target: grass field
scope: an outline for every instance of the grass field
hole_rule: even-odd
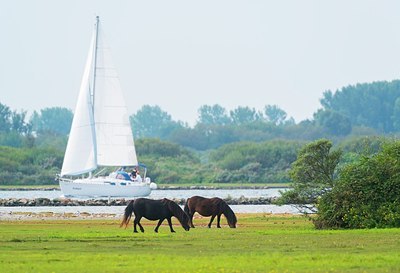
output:
[[[195,218],[196,228],[186,232],[179,226],[177,220],[173,221],[176,233],[172,234],[165,222],[161,227],[158,234],[153,232],[156,222],[142,220],[146,233],[133,234],[131,224],[128,229],[119,228],[119,222],[114,220],[56,220],[0,221],[0,272],[400,272],[400,229],[344,230],[329,230],[325,231],[315,230],[309,221],[299,216],[277,216],[265,214],[238,214],[238,229],[229,229],[224,218],[222,229],[206,228],[208,218]]]

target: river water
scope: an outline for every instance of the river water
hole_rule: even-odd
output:
[[[148,198],[155,199],[167,198],[171,199],[174,198],[185,199],[195,195],[206,197],[219,197],[223,199],[230,198],[239,198],[243,196],[247,198],[270,197],[275,197],[280,195],[280,191],[284,191],[285,189],[274,188],[272,189],[191,189],[169,190],[153,190]],[[0,216],[8,213],[21,212],[28,212],[39,213],[43,212],[64,213],[81,213],[83,212],[92,214],[101,213],[122,215],[124,207],[118,206],[64,206],[60,207],[0,207]],[[290,205],[276,206],[278,205],[231,205],[231,208],[237,213],[270,213],[275,214],[288,213],[295,214],[299,213],[295,207]],[[29,199],[40,198],[44,198],[53,199],[62,197],[62,192],[58,190],[48,191],[33,190],[31,191],[0,191],[0,199],[13,198],[25,198]]]

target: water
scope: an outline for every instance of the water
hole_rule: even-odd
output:
[[[196,189],[174,190],[153,190],[148,198],[154,199],[169,198],[176,198],[185,199],[195,195],[206,197],[235,198],[239,198],[243,196],[247,198],[272,197],[280,196],[280,191],[286,189],[279,189],[276,188],[272,189]],[[0,207],[0,217],[11,213],[20,212],[24,212],[41,213],[45,212],[60,213],[70,213],[79,214],[84,212],[92,214],[114,214],[121,217],[125,207],[117,206],[62,206],[60,207]],[[299,213],[297,209],[290,205],[277,206],[275,205],[230,205],[234,212],[239,213],[270,213],[274,214],[287,213],[295,214]],[[0,191],[0,199],[9,198],[26,198],[30,199],[39,198],[44,198],[53,199],[62,197],[62,192],[58,190],[48,191],[32,190],[34,191]]]
[[[281,188],[283,189],[272,188],[274,189],[195,189],[173,190],[153,190],[148,198],[155,199],[168,198],[170,199],[175,198],[186,199],[192,196],[197,195],[210,198],[211,197],[219,197],[223,199],[230,197],[233,198],[239,198],[243,196],[247,198],[270,197],[274,197],[280,195],[279,191],[286,189]],[[0,199],[13,198],[28,198],[26,199],[44,198],[53,199],[62,197],[62,192],[59,190],[47,191],[34,190],[30,191],[0,191]],[[132,198],[125,198],[128,199],[134,199]]]

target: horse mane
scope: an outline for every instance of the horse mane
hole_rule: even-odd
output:
[[[126,229],[128,225],[132,215],[133,210],[133,206],[134,200],[131,200],[125,209],[125,211],[122,222],[121,222],[120,226],[121,228],[124,224]]]
[[[226,218],[230,225],[231,224],[236,225],[237,221],[236,215],[235,214],[228,204],[223,200],[221,199],[222,200],[221,205],[222,211]]]
[[[187,215],[180,207],[180,206],[173,201],[166,198],[165,198],[161,201],[167,205],[167,207],[172,213],[179,221],[182,225],[183,224],[182,221],[184,220],[184,216],[185,214]]]

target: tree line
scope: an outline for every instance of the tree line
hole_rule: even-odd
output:
[[[228,112],[222,105],[203,105],[198,110],[198,118],[196,124],[192,127],[182,121],[174,121],[169,114],[158,106],[144,105],[135,113],[130,116],[130,121],[132,126],[135,139],[144,138],[157,138],[199,151],[204,151],[217,148],[225,144],[243,141],[250,141],[259,142],[277,139],[310,141],[324,137],[339,141],[352,136],[398,134],[400,130],[400,81],[396,80],[389,82],[384,81],[353,85],[334,91],[326,90],[320,100],[322,107],[314,113],[313,118],[304,120],[297,123],[282,109],[276,105],[266,105],[261,111],[247,106],[240,106]],[[18,147],[34,145],[33,140],[39,145],[43,142],[48,145],[50,140],[56,142],[60,149],[65,140],[60,141],[54,137],[67,138],[72,121],[73,115],[71,110],[60,107],[45,108],[34,112],[28,120],[25,111],[13,111],[7,106],[0,103],[0,145]]]
[[[197,123],[192,127],[181,121],[174,121],[169,114],[157,106],[145,105],[130,117],[137,148],[139,159],[149,165],[150,175],[162,183],[244,182],[248,183],[265,182],[287,182],[291,180],[288,171],[302,145],[311,141],[323,138],[329,138],[337,145],[341,145],[346,149],[341,162],[351,162],[356,157],[354,150],[367,147],[365,143],[366,136],[389,135],[396,135],[400,129],[398,125],[400,116],[400,91],[399,80],[389,82],[378,82],[345,87],[333,93],[329,90],[325,92],[321,101],[322,108],[317,110],[311,120],[304,120],[297,123],[276,105],[266,105],[262,111],[244,106],[240,106],[228,112],[220,105],[204,105],[199,108]],[[23,162],[26,169],[20,170],[22,179],[18,178],[19,183],[27,182],[31,170],[43,171],[43,176],[32,176],[30,181],[37,183],[53,183],[50,172],[60,168],[73,116],[72,110],[60,107],[45,108],[35,112],[28,118],[25,111],[18,112],[0,103],[0,146],[6,146],[8,150],[1,150],[2,162]],[[14,182],[9,175],[19,167],[10,163],[2,165],[3,178],[0,183],[10,183]],[[30,157],[46,155],[51,152],[54,159],[44,169],[39,161],[22,159],[25,156]],[[21,154],[17,159],[8,158],[9,154]],[[370,142],[370,149],[380,145]]]

